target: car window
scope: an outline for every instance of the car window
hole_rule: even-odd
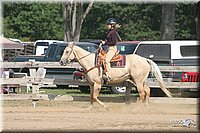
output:
[[[140,44],[137,49],[135,53],[146,58],[159,59],[169,59],[171,58],[170,54],[171,56],[171,46],[168,44]]]
[[[79,45],[80,47],[87,51],[91,52],[95,52],[96,51],[97,53],[96,49],[98,49],[98,46],[96,45]]]
[[[124,44],[118,44],[116,45],[119,52],[119,54],[133,54],[134,51],[137,45],[138,44],[134,44],[130,43],[132,44],[126,43],[122,43]],[[108,46],[107,45],[103,45],[102,47],[104,51],[107,51],[108,50]]]
[[[56,47],[58,46],[54,45],[50,45],[51,49],[50,47],[50,50],[48,54],[48,58],[53,58],[54,55],[56,51]]]
[[[47,42],[37,42],[35,46],[37,47],[38,46],[48,46],[50,44]]]
[[[60,46],[58,52],[56,56],[56,60],[60,60],[60,59],[63,54],[64,50],[66,47],[67,46]]]
[[[199,45],[194,45],[192,46],[180,46],[181,55],[184,57],[189,56],[199,56],[199,52],[200,50]]]
[[[133,54],[134,51],[137,45],[135,44],[119,44],[121,45],[117,45],[117,49],[118,49],[120,54]]]

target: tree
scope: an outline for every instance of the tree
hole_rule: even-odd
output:
[[[79,41],[80,37],[81,30],[83,22],[84,21],[92,6],[94,2],[94,0],[91,0],[87,6],[86,7],[84,12],[84,5],[82,0],[76,1],[78,0],[68,0],[67,2],[63,3],[63,8],[64,26],[64,41]]]
[[[196,26],[197,39],[200,40],[200,2],[198,2],[197,5],[197,9],[196,13],[197,13]]]
[[[4,36],[11,38],[16,38],[20,39],[24,41],[34,41],[40,39],[54,39],[59,40],[63,39],[63,35],[64,29],[63,31],[62,4],[60,3],[47,3],[49,4],[41,3],[13,3],[7,2],[9,3],[3,3],[4,10],[3,14],[4,20],[3,18],[4,25],[3,30]]]
[[[76,3],[76,17],[74,20],[74,32],[76,28],[80,33],[79,35],[80,39],[105,39],[107,31],[105,24],[106,20],[110,17],[115,18],[121,26],[119,30],[119,33],[123,40],[160,40],[162,11],[162,3],[144,3],[140,4],[131,2],[131,3],[102,2],[94,2],[91,9],[87,15],[79,28],[76,27],[77,23],[75,22],[82,22],[78,20],[79,15],[78,4],[80,4],[80,0],[79,3]],[[23,41],[34,41],[40,39],[50,39],[63,40],[64,36],[64,32],[67,31],[64,27],[63,19],[64,7],[64,3],[45,3],[41,2],[37,3],[23,2],[24,3],[16,2],[2,2],[2,8],[5,12],[2,12],[3,17],[2,22],[3,22],[2,26],[4,36],[11,38],[17,38]],[[176,3],[175,16],[175,24],[174,39],[185,39],[189,40],[197,38],[197,32],[200,28],[197,28],[197,21],[194,21],[197,16],[196,10],[200,10],[197,7],[196,9],[197,3]],[[85,12],[89,4],[90,3],[82,3]],[[70,20],[69,23],[71,23],[71,17],[65,15],[65,18]],[[70,29],[68,35],[72,30],[72,24],[68,24]],[[69,36],[70,40],[74,38]],[[81,14],[84,14],[83,10]],[[67,38],[66,32],[65,34],[66,38]],[[65,4],[67,7],[67,2]]]
[[[196,3],[177,3],[176,5],[175,26],[175,39],[182,40],[192,40],[196,39],[196,24],[195,20],[196,16]]]
[[[169,3],[164,3],[162,6],[162,13],[161,28],[160,27],[161,35],[161,40],[174,40],[174,34],[175,28],[174,24],[175,20],[175,4],[173,3],[167,4]]]
[[[123,40],[159,40],[160,34],[159,30],[161,30],[159,26],[161,21],[161,4],[137,4],[132,2],[130,3],[103,2],[96,2],[98,3],[94,3],[93,7],[84,22],[81,35],[81,39],[87,38],[94,39],[105,39],[106,37],[107,30],[105,24],[107,19],[111,17],[115,18],[117,21],[121,26],[118,30],[120,35],[121,36]]]

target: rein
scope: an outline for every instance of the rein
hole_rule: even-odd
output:
[[[68,59],[72,52],[74,53],[75,57],[78,61],[79,63],[80,61],[80,60],[94,53],[100,49],[100,47],[93,52],[90,53],[84,56],[79,58],[78,55],[77,56],[73,49],[73,47],[69,47],[72,49],[70,53],[68,57]],[[84,74],[86,74],[90,71],[96,68],[98,68],[100,72],[100,65],[97,65],[93,67],[87,70],[88,69],[84,69],[83,68]],[[72,46],[74,46],[73,44]]]
[[[80,59],[76,58],[78,59],[76,60],[80,60],[94,53],[100,49],[101,48],[96,49],[95,51],[88,54],[84,56],[79,58]]]

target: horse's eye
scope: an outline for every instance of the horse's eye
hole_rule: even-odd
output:
[[[68,49],[67,51],[66,49],[66,53],[69,53]]]

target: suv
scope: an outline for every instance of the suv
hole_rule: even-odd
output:
[[[192,41],[180,41],[176,40],[178,41],[148,41],[140,42],[134,52],[134,53],[153,60],[157,64],[160,66],[199,66],[199,52],[200,50],[199,43],[200,42],[191,40]],[[162,72],[162,73],[164,80],[176,82],[199,82],[199,78],[200,73],[198,72],[187,72],[189,71],[183,72],[176,72],[172,71],[170,72]],[[180,88],[180,90],[176,90],[177,92],[181,92],[182,97],[183,96],[193,96],[199,95],[195,92],[199,91],[196,89],[192,89],[188,88],[182,89],[184,88]],[[157,96],[163,95],[161,91],[158,89],[153,89],[153,91],[151,91],[152,95]]]
[[[154,62],[160,66],[199,66],[199,46],[198,41],[145,41],[139,43],[134,52],[134,53],[144,57],[152,59]],[[182,73],[177,73],[172,72],[168,73],[163,73],[164,76],[162,77],[172,78],[174,82],[175,81],[181,81]]]

